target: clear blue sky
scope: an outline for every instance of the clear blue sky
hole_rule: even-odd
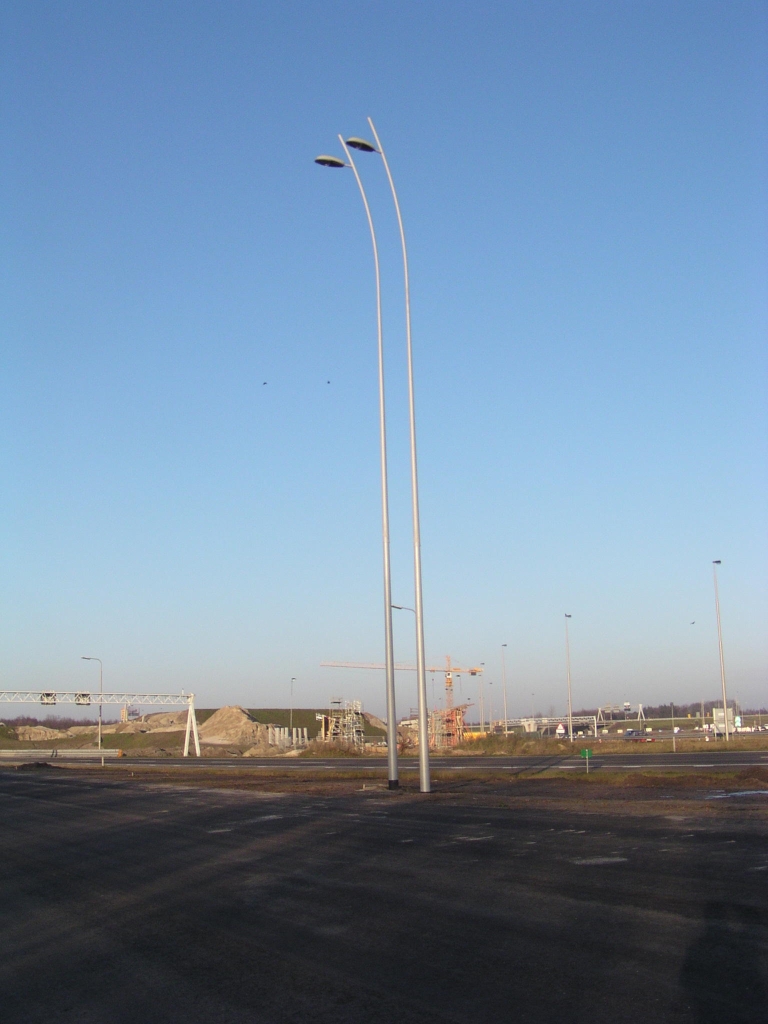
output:
[[[747,704],[766,703],[766,528],[766,162],[768,7],[758,2],[217,2],[4,2],[0,16],[2,117],[2,526],[0,686],[94,685],[97,669],[79,656],[101,656],[108,688],[193,688],[202,704],[287,705],[290,676],[296,676],[296,705],[323,705],[331,694],[361,698],[372,711],[383,711],[383,675],[321,670],[320,661],[383,659],[374,295],[369,237],[352,176],[315,167],[315,154],[340,151],[335,134],[367,134],[366,115],[375,119],[398,183],[410,248],[421,490],[427,660],[484,664],[498,694],[501,644],[506,642],[510,713],[565,708],[563,614],[571,612],[574,704],[716,699],[719,681],[711,560],[718,557],[729,691]],[[395,602],[413,604],[401,272],[393,211],[378,158],[361,158],[383,255]],[[395,619],[397,657],[413,659],[413,616],[403,611]],[[416,704],[414,678],[398,681],[399,711]]]

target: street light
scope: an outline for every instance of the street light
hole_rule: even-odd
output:
[[[670,708],[671,706],[672,741],[673,751],[674,754],[676,751],[676,737],[675,733],[674,710],[674,705],[671,701]]]
[[[481,673],[478,677],[479,703],[480,725],[480,730],[482,735],[485,735],[485,719],[483,674]],[[484,670],[485,663],[481,661],[480,665]]]
[[[347,146],[339,134],[339,140],[347,157],[348,163],[334,156],[320,155],[314,161],[322,166],[333,168],[352,168],[363,202],[372,240],[375,275],[377,313],[378,373],[381,480],[383,566],[384,590],[387,730],[388,787],[393,790],[399,787],[397,752],[397,732],[395,696],[393,642],[391,604],[391,579],[386,434],[383,342],[381,288],[378,249],[373,222],[366,194],[359,174]]]
[[[88,656],[81,656],[81,660],[93,660],[99,662],[100,670],[100,688],[99,692],[100,696],[98,719],[98,748],[100,752],[102,748],[102,702],[101,698],[103,691],[103,665],[100,658]]]
[[[503,692],[503,701],[505,725],[504,731],[506,736],[508,732],[507,695],[506,671],[505,664],[505,651],[507,644],[501,644],[502,666]]]
[[[571,614],[565,613],[565,630],[566,652],[567,677],[568,697],[569,740],[571,742],[573,742],[573,725],[572,706],[571,683],[570,651],[569,644],[569,639],[568,620],[572,618]]]
[[[399,228],[403,260],[409,401],[411,475],[415,598],[417,681],[418,702],[419,738],[420,792],[427,792],[431,790],[428,747],[429,737],[424,642],[421,557],[415,412],[409,278],[407,254],[403,223],[398,199],[392,176],[386,156],[373,122],[369,116],[368,122],[375,140],[375,146],[363,138],[351,137],[346,144],[359,151],[368,153],[377,152],[382,158],[394,202]]]
[[[289,725],[291,738],[291,742],[293,742],[293,728],[292,724],[293,720],[293,686],[295,682],[295,677],[291,677],[290,686],[290,710]]]
[[[718,583],[717,566],[721,565],[721,560],[713,560],[713,571],[718,637],[723,706],[724,718],[724,732],[726,743],[730,739],[728,727],[727,712],[726,678],[725,674],[723,650],[719,596]]]

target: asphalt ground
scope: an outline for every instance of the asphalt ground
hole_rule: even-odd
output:
[[[727,779],[705,773],[618,787],[577,777],[468,780],[454,774],[427,797],[408,787],[396,794],[356,778],[292,787],[278,777],[259,790],[255,773],[234,774],[227,787],[198,785],[191,770],[180,784],[152,781],[152,770],[119,771],[106,768],[0,769],[0,1017],[7,1024],[156,1022],[370,1024],[530,1022],[765,1022],[768,1016],[768,775],[763,767],[743,769]]]

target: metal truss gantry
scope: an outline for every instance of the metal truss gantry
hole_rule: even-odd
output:
[[[190,736],[194,737],[196,756],[201,757],[199,737],[193,694],[122,692],[58,691],[25,690],[0,690],[0,703],[40,704],[47,707],[63,704],[73,704],[79,706],[86,706],[108,704],[150,706],[187,706],[188,710],[184,749],[184,757],[189,756]]]
[[[537,731],[543,729],[548,729],[559,724],[567,725],[568,715],[560,717],[550,717],[530,716],[518,718],[507,718],[506,723],[507,727],[516,726],[523,726],[528,731]],[[572,720],[573,724],[588,724],[597,738],[597,717],[588,715],[581,716],[573,715]],[[504,719],[499,719],[494,722],[498,726],[504,727]]]

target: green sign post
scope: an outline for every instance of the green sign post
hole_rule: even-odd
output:
[[[584,748],[580,750],[580,755],[586,762],[586,767],[587,775],[589,772],[589,760],[592,756],[593,751],[589,748]]]

